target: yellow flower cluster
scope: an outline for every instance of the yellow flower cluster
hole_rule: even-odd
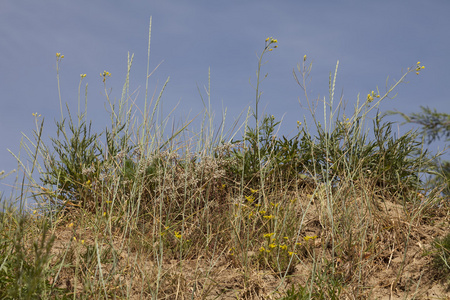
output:
[[[419,61],[418,61],[416,65],[416,69],[415,70],[417,75],[419,75],[419,72],[426,67],[424,66],[419,65],[422,63]]]
[[[88,75],[84,74],[80,74],[80,76],[82,79],[86,77]]]
[[[273,49],[278,47],[278,45],[272,45],[275,44],[279,41],[277,39],[273,39],[273,37],[269,37],[267,38],[266,38],[265,42],[266,46],[265,44],[265,49],[267,49],[269,51],[273,51]]]
[[[313,236],[305,236],[304,239],[305,241],[312,240],[316,239],[318,237],[315,235]]]
[[[64,58],[64,57],[65,56],[60,53],[56,53],[56,56],[57,60]]]
[[[263,237],[265,238],[269,238],[273,236],[275,234],[273,233],[266,233],[268,234],[264,234]]]
[[[375,98],[380,98],[380,95],[379,95],[373,91],[370,91],[372,92],[367,95],[367,100],[368,102],[372,102],[374,99]]]
[[[287,245],[279,245],[279,248],[283,250],[287,250]]]
[[[251,203],[253,203],[255,199],[253,195],[249,195],[251,196],[245,196],[246,200]]]
[[[99,73],[101,74],[99,75],[103,77],[103,82],[105,82],[106,78],[107,77],[111,77],[111,73],[109,73],[109,72],[105,70],[103,73]]]

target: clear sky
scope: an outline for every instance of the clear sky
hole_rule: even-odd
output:
[[[407,79],[410,83],[399,86],[396,99],[385,101],[380,107],[380,111],[397,110],[407,113],[418,112],[421,106],[428,106],[449,114],[450,50],[450,1],[394,0],[366,1],[264,1],[176,1],[134,1],[88,0],[67,1],[1,0],[0,6],[0,170],[8,171],[16,167],[16,162],[7,149],[17,153],[23,132],[31,137],[35,127],[33,113],[39,113],[45,120],[44,139],[55,135],[54,124],[60,115],[56,75],[56,52],[65,55],[60,65],[61,94],[63,100],[76,112],[80,74],[87,74],[83,84],[88,83],[88,118],[93,120],[95,128],[103,129],[110,124],[104,106],[106,102],[102,80],[99,74],[105,70],[113,75],[107,82],[112,98],[120,98],[127,68],[127,54],[135,53],[131,76],[131,90],[137,90],[137,104],[142,106],[145,90],[149,20],[152,15],[151,69],[162,63],[150,79],[150,89],[159,91],[169,75],[170,80],[162,99],[166,114],[178,104],[174,116],[184,120],[201,112],[203,107],[197,88],[208,84],[208,68],[211,68],[211,104],[219,123],[223,108],[227,107],[227,122],[231,125],[238,114],[254,104],[255,92],[249,83],[249,77],[254,84],[257,65],[256,53],[263,51],[265,38],[271,36],[277,39],[279,47],[266,56],[263,72],[269,74],[262,86],[261,108],[278,119],[284,118],[280,133],[290,135],[296,127],[296,121],[310,114],[300,106],[298,100],[304,100],[302,91],[293,79],[292,71],[305,55],[313,62],[309,95],[313,98],[326,96],[328,92],[328,77],[339,59],[339,67],[336,92],[351,106],[355,104],[359,92],[362,98],[377,87],[384,92],[387,77],[400,79],[403,71],[421,61],[427,68],[418,76],[411,74]],[[0,182],[0,191],[9,191],[7,179]],[[401,126],[397,130],[404,134],[409,127]]]

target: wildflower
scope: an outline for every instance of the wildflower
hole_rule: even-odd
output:
[[[74,235],[73,239],[75,242],[77,240],[75,236]]]
[[[265,42],[267,42],[271,39],[269,38],[270,37],[266,38]]]
[[[259,213],[263,215],[267,212],[264,210],[260,210]]]
[[[38,115],[37,111],[36,113],[32,113],[33,116],[36,117],[41,117],[41,114]]]
[[[253,212],[251,212],[248,217],[250,220],[253,216]]]
[[[80,74],[81,79],[82,78],[84,78],[88,75],[84,74]]]
[[[299,243],[296,243],[296,246],[301,246],[303,244]]]
[[[368,94],[367,98],[368,102],[371,102],[375,99],[373,98],[380,98],[380,96],[373,91],[370,91],[372,92]]]
[[[85,241],[83,240],[81,240],[81,244],[84,245]]]
[[[268,234],[264,234],[263,237],[265,238],[269,238],[273,236],[275,234],[273,233],[266,233]]]
[[[286,239],[284,240],[288,240],[290,238],[286,236],[282,238]]]
[[[61,53],[56,53],[56,55],[57,59],[61,59],[64,58],[64,55],[61,55]]]
[[[66,227],[70,228],[73,227],[74,223],[73,225],[73,222],[67,225],[69,226]]]
[[[103,73],[99,73],[101,74],[99,75],[103,77],[103,82],[107,81],[106,80],[106,77],[111,77],[111,73],[110,73],[107,71],[105,69]]]
[[[37,210],[35,210],[34,209],[33,214],[36,214],[37,212]]]
[[[305,236],[304,239],[305,241],[312,240],[316,239],[318,237],[315,235],[313,236]]]
[[[276,39],[272,39],[273,44],[274,43],[277,43],[279,41]]]
[[[258,192],[259,191],[251,188],[250,189],[251,193],[254,194]]]
[[[103,216],[106,217],[106,212],[103,212]]]
[[[180,239],[182,236],[180,232],[179,231],[175,231],[174,234],[176,238]]]
[[[268,245],[270,246],[269,247],[272,249],[277,247],[277,245],[273,243],[272,243]]]
[[[307,57],[308,56],[304,55],[303,60],[304,61],[306,61]]]
[[[269,220],[274,218],[274,216],[272,215],[266,215],[262,217],[266,219]]]
[[[300,127],[302,123],[299,121],[297,121],[297,126]]]
[[[283,250],[287,250],[287,245],[279,245],[279,248]]]
[[[291,255],[297,254],[295,252],[291,251],[288,252],[289,256],[293,256]]]
[[[249,196],[245,196],[246,200],[251,203],[256,199],[251,195]]]
[[[417,75],[419,75],[419,72],[426,67],[424,66],[420,66],[420,63],[422,62],[418,61],[417,64],[416,68],[415,70]]]
[[[266,249],[264,247],[260,247],[259,251],[261,252],[265,252]]]

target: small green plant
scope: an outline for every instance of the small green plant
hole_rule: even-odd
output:
[[[29,245],[26,244],[26,216],[19,219],[15,230],[14,239],[10,242],[13,246],[8,255],[3,250],[0,256],[2,261],[0,271],[0,295],[2,299],[40,299],[42,295],[59,294],[64,293],[64,289],[56,288],[48,281],[49,275],[53,274],[54,270],[49,265],[51,257],[50,253],[56,236],[50,235],[48,223],[45,221],[42,227],[41,240],[33,242],[31,251],[29,251]],[[4,242],[0,248],[6,250]]]
[[[71,117],[69,117],[69,128],[71,136],[68,135],[66,131],[65,120],[56,122],[57,128],[57,138],[51,138],[55,154],[48,153],[50,157],[45,161],[46,171],[41,178],[43,184],[57,187],[59,199],[70,200],[78,204],[83,204],[93,197],[90,194],[89,183],[92,183],[100,174],[102,159],[101,160],[102,151],[98,144],[100,135],[95,133],[91,133],[91,123],[87,124],[83,121],[77,127],[74,123]]]
[[[440,275],[450,280],[450,234],[447,234],[444,238],[435,240],[433,244],[436,252],[433,257],[433,263],[434,267],[438,273]]]
[[[323,271],[318,271],[310,277],[307,284],[303,286],[299,284],[291,286],[284,297],[279,298],[279,300],[298,300],[319,299],[323,300],[328,299],[336,300],[341,299],[340,296],[341,296],[343,284],[341,279],[330,273],[329,266],[326,266]]]

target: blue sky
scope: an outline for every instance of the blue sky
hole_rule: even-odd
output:
[[[358,93],[363,97],[378,86],[384,92],[387,77],[400,79],[402,71],[420,61],[427,67],[419,76],[411,74],[407,79],[410,83],[399,86],[397,98],[382,103],[380,111],[397,110],[407,113],[418,112],[421,105],[435,108],[439,111],[450,113],[450,104],[447,88],[450,77],[449,1],[386,1],[161,1],[89,1],[33,1],[1,0],[0,5],[0,170],[8,171],[16,167],[16,162],[7,149],[18,153],[22,132],[30,136],[35,126],[32,114],[36,112],[45,118],[44,138],[55,136],[54,123],[60,116],[56,76],[55,53],[60,52],[65,56],[60,65],[61,94],[63,101],[76,111],[80,74],[87,74],[83,84],[88,82],[88,118],[93,120],[95,128],[101,130],[110,124],[104,106],[106,102],[100,73],[107,69],[113,76],[106,81],[112,98],[120,98],[126,70],[128,52],[135,54],[131,75],[131,90],[138,90],[137,104],[143,106],[145,87],[149,18],[153,16],[150,65],[151,70],[163,62],[150,79],[150,90],[160,89],[169,75],[170,80],[162,99],[166,114],[178,104],[174,116],[180,120],[197,115],[204,108],[197,88],[208,84],[208,68],[211,68],[211,102],[218,123],[221,118],[223,107],[227,107],[227,123],[231,125],[238,115],[254,104],[255,93],[249,82],[249,77],[254,84],[257,64],[256,54],[263,50],[265,37],[272,36],[278,39],[279,47],[266,56],[263,72],[270,74],[262,85],[261,107],[268,113],[283,121],[280,133],[289,135],[304,115],[310,119],[308,111],[300,107],[298,99],[304,100],[302,90],[294,81],[292,71],[305,55],[313,62],[309,92],[311,99],[328,95],[328,77],[339,59],[339,67],[336,92],[351,106],[355,104]],[[0,183],[0,191],[10,191],[8,178]],[[402,134],[408,130],[408,126],[400,126],[397,130]]]

